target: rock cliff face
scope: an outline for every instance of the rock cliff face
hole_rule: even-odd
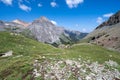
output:
[[[60,40],[59,39],[59,38],[62,33],[64,33],[64,29],[59,27],[55,25],[50,21],[46,18],[45,17],[41,17],[41,18],[34,20],[30,26],[28,28],[33,34],[36,38],[37,40],[41,42],[52,43]]]
[[[90,39],[87,41],[92,42],[105,47],[110,49],[114,49],[115,50],[120,51],[120,11],[118,12],[109,18],[108,21],[104,22],[99,26],[92,32],[85,37],[85,39]]]
[[[57,44],[62,43],[66,44],[67,43],[78,41],[80,39],[81,39],[87,35],[87,33],[81,33],[78,31],[73,31],[67,30],[54,24],[49,20],[45,17],[41,17],[41,18],[34,20],[30,26],[28,28],[38,41],[42,42],[51,43],[55,43],[55,45],[57,41]]]
[[[101,28],[105,26],[110,26],[116,24],[120,22],[120,11],[118,11],[118,12],[110,17],[108,21],[104,22],[95,29],[97,29]]]

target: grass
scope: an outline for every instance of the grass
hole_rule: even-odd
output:
[[[67,49],[67,55],[66,53],[67,56],[65,57],[70,58],[74,58],[72,57],[77,58],[79,58],[80,57],[84,59],[88,60],[88,59],[92,61],[97,61],[101,63],[107,60],[111,60],[110,59],[115,61],[119,63],[120,65],[120,56],[119,58],[120,54],[120,53],[113,51],[108,50],[100,46],[95,45],[86,43],[80,43],[82,44],[77,44],[72,47],[73,48]]]
[[[9,80],[29,80],[33,78],[32,76],[33,64],[34,60],[39,59],[40,61],[45,60],[41,58],[44,56],[45,56],[45,59],[53,58],[57,60],[58,59],[76,59],[81,58],[85,60],[98,61],[100,63],[102,63],[107,60],[107,61],[110,60],[116,61],[119,65],[120,63],[120,53],[113,51],[108,50],[102,47],[95,45],[86,43],[82,43],[74,44],[71,48],[65,49],[59,49],[47,44],[42,43],[35,41],[31,39],[29,39],[21,35],[11,35],[10,33],[6,32],[0,32],[0,54],[11,50],[13,51],[13,56],[4,58],[0,57],[0,80],[2,79]],[[40,80],[39,77],[38,80]],[[18,56],[21,55],[23,56]]]
[[[14,80],[12,77],[16,78],[14,79],[16,80],[19,76],[21,79],[25,75],[26,75],[28,76],[25,76],[25,79],[32,74],[27,74],[28,71],[32,69],[33,62],[35,59],[40,57],[40,55],[45,54],[49,54],[47,53],[53,54],[60,53],[61,51],[61,50],[54,47],[50,45],[45,44],[35,41],[31,39],[29,39],[21,35],[11,35],[11,33],[5,32],[0,32],[0,54],[6,52],[10,51],[11,49],[13,52],[13,56],[11,57],[1,58],[0,56],[0,80],[1,78],[4,79],[8,79],[12,78],[11,80]],[[21,57],[17,57],[21,55],[22,55]],[[7,74],[6,72],[7,70]]]
[[[31,39],[29,39],[21,35],[14,36],[16,35],[11,35],[10,33],[6,32],[0,32],[0,53],[6,52],[12,50],[14,53],[14,55],[27,55],[35,53],[41,54],[44,53],[44,54],[49,52],[50,53],[57,51],[56,52],[58,51],[59,53],[59,49],[57,49],[49,45],[38,42]]]

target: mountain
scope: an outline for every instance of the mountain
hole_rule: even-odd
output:
[[[120,22],[120,11],[118,11],[118,12],[110,17],[108,21],[106,21],[99,25],[96,29],[97,29],[107,26],[111,26],[116,24]]]
[[[68,34],[70,38],[73,42],[75,42],[79,41],[79,40],[84,38],[88,33],[83,33],[79,31],[74,31],[68,30],[64,30],[66,34]]]
[[[47,19],[47,18],[43,16],[35,20],[30,24],[18,19],[14,20],[11,22],[0,21],[0,31],[7,31],[11,32],[20,33],[27,37],[37,40],[37,41],[46,43],[53,44],[55,46],[57,46],[61,44],[70,44],[78,41],[83,38],[88,34],[86,33],[82,33],[78,31],[73,31],[67,30],[62,27],[60,27],[52,23],[51,20]]]
[[[30,24],[28,28],[36,38],[37,40],[41,42],[52,43],[58,41],[59,41],[59,37],[63,32],[64,34],[64,29],[55,25],[49,20],[45,17],[41,17],[41,18],[34,20],[31,25]]]
[[[120,51],[120,11],[117,12],[117,13],[113,15],[106,21],[101,24],[92,32],[83,39],[88,39],[89,42],[95,43],[99,45],[103,46],[107,48],[112,49],[119,51]]]
[[[27,38],[22,35],[14,35],[14,33],[4,32],[0,32],[0,80],[49,80],[74,80],[88,80],[89,77],[89,80],[103,80],[103,78],[106,80],[120,80],[120,74],[119,70],[120,64],[120,55],[118,52],[109,50],[106,49],[96,45],[87,43],[80,43],[72,45],[70,48],[61,49],[53,47],[53,46],[36,41],[32,39]],[[5,54],[9,52],[13,52],[11,56],[3,57],[4,53]],[[78,78],[79,75],[79,79]]]
[[[29,23],[27,23],[21,20],[17,19],[15,20],[14,20],[11,22],[17,23],[26,27],[27,27],[31,24]]]
[[[46,17],[42,17],[40,18],[39,18],[35,20],[31,23],[27,29],[31,31],[30,32],[34,35],[35,39],[41,42],[43,42],[53,44],[60,44],[62,43],[67,44],[72,42],[73,40],[74,42],[77,41],[85,36],[86,34],[81,33],[78,31],[71,31],[67,30],[62,27],[60,27],[54,24],[48,19]]]
[[[0,31],[7,31],[19,33],[21,32],[26,28],[22,25],[14,22],[10,22],[0,21]]]

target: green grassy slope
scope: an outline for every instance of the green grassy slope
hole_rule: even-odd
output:
[[[120,53],[108,50],[100,46],[95,45],[86,43],[83,43],[79,44],[73,45],[73,47],[69,49],[67,49],[68,53],[66,53],[70,56],[66,56],[70,58],[71,56],[71,58],[74,57],[76,58],[81,57],[88,60],[88,59],[94,61],[103,62],[107,60],[113,60],[119,63],[120,65]]]
[[[29,39],[21,35],[16,35],[16,36],[10,33],[6,32],[0,32],[0,53],[6,52],[12,50],[15,56],[16,55],[28,55],[32,53],[40,53],[40,54],[44,53],[44,54],[49,52],[49,53],[59,50],[57,49],[56,49],[53,47],[49,45],[38,42],[31,39]]]
[[[120,53],[118,52],[113,51],[109,50],[107,50],[107,49],[100,46],[95,45],[93,44],[85,43],[81,43],[79,44],[75,44],[69,48],[63,50],[63,53],[55,55],[49,54],[44,54],[42,55],[49,57],[47,58],[52,57],[54,58],[55,57],[59,59],[62,59],[60,58],[65,59],[76,59],[81,58],[85,60],[98,61],[99,63],[103,63],[105,61],[111,60],[115,61],[120,64]]]
[[[6,32],[0,32],[0,53],[6,52],[10,50],[14,51],[13,52],[13,56],[4,58],[0,57],[0,80],[2,79],[11,80],[29,80],[33,78],[32,76],[33,64],[34,60],[36,60],[36,59],[40,61],[46,59],[54,58],[55,60],[62,59],[76,59],[81,58],[86,60],[97,61],[101,63],[107,60],[112,60],[118,62],[120,65],[120,53],[108,50],[99,46],[91,44],[86,43],[82,43],[76,44],[72,46],[70,47],[72,48],[62,49],[58,49],[46,44],[40,43],[31,39],[25,38],[24,36],[20,35],[11,35],[10,33]],[[42,57],[44,56],[45,58]],[[23,56],[20,56],[21,55]]]
[[[13,55],[12,57],[8,57],[4,58],[0,57],[0,80],[2,79],[13,80],[20,80],[25,77],[25,80],[27,80],[26,78],[30,76],[31,76],[30,72],[32,69],[33,61],[38,58],[41,57],[40,55],[49,53],[54,54],[52,53],[56,54],[61,52],[61,50],[57,49],[50,45],[45,44],[35,41],[31,39],[25,38],[24,36],[20,35],[14,35],[10,33],[6,32],[0,32],[0,54],[5,53],[3,52],[7,52],[11,50],[13,51]],[[13,77],[15,78],[12,78]]]

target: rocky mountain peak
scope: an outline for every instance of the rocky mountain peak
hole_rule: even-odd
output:
[[[47,21],[49,20],[45,17],[43,16],[39,18],[42,20]]]
[[[32,24],[38,24],[45,27],[54,26],[55,26],[49,19],[43,16],[33,21]]]
[[[117,12],[117,13],[113,15],[106,21],[99,25],[96,29],[102,28],[102,27],[106,26],[110,26],[116,24],[120,22],[120,11]]]
[[[33,21],[34,22],[40,23],[43,22],[50,22],[48,18],[47,20],[47,18],[43,16]]]
[[[16,20],[13,20],[13,22],[22,22],[22,21],[18,19],[14,19]]]
[[[64,31],[59,27],[54,25],[50,20],[43,16],[33,21],[31,25],[28,27],[29,29],[38,41],[43,42],[52,43],[56,41],[59,41],[59,37]]]

